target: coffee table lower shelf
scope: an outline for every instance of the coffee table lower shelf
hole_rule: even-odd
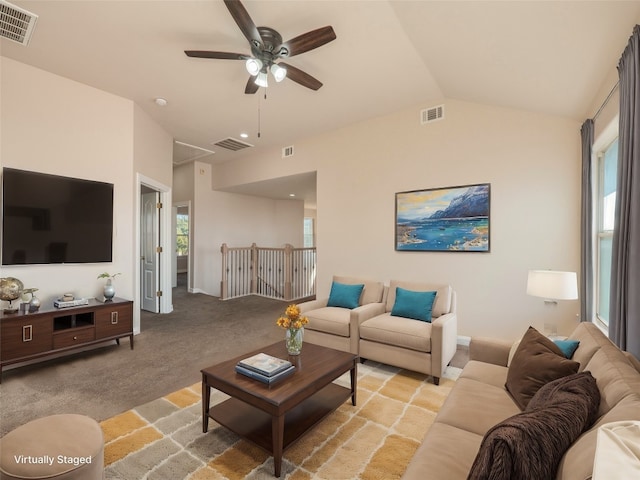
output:
[[[210,408],[209,417],[238,435],[262,448],[273,455],[274,451],[272,426],[274,421],[271,415],[236,398],[231,398]],[[351,390],[333,383],[331,383],[318,392],[301,403],[285,414],[282,447],[284,451],[298,439],[352,396]]]

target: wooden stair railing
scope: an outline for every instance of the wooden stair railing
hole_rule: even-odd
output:
[[[255,243],[248,247],[228,247],[226,243],[221,245],[222,262],[221,299],[235,298],[252,294],[289,301],[311,298],[315,296],[316,260],[316,248],[295,248],[288,244],[283,248],[272,248],[258,247]]]

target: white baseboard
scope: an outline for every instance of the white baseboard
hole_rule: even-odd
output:
[[[458,345],[467,346],[467,348],[470,344],[471,337],[465,336],[458,336],[457,339],[457,343]]]

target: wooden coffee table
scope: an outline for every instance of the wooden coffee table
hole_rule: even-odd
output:
[[[352,404],[356,406],[357,376],[357,355],[312,344],[305,342],[301,356],[288,356],[283,340],[274,344],[239,356],[202,370],[202,390],[203,432],[207,433],[210,418],[242,437],[252,442],[273,455],[275,476],[280,477],[283,452],[299,438],[351,397]],[[262,383],[235,372],[236,362],[259,352],[290,360],[296,367],[296,371],[290,376],[271,386]],[[228,394],[231,398],[210,408],[210,391],[211,387]],[[331,382],[350,370],[351,388],[346,388]]]

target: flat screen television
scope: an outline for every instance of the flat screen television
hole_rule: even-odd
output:
[[[8,168],[2,170],[2,265],[60,264],[112,262],[113,226],[113,184]]]

